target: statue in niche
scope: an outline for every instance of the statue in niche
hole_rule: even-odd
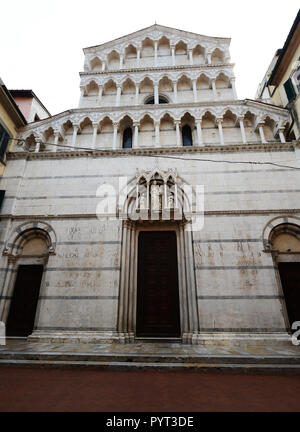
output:
[[[147,207],[147,196],[146,192],[142,192],[140,198],[140,208],[141,210],[145,210]]]
[[[161,208],[161,197],[162,193],[161,188],[162,187],[157,184],[157,180],[156,182],[155,180],[151,187],[151,209],[155,211],[159,211]]]
[[[170,193],[168,197],[168,203],[167,201],[168,207],[169,209],[173,209],[174,207],[174,197],[172,193]]]

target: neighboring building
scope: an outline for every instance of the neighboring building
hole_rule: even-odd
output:
[[[229,52],[230,39],[209,37],[158,25],[154,25],[113,41],[84,49],[85,61],[80,83],[81,93],[79,106],[18,130],[24,146],[12,148],[3,180],[8,190],[0,217],[5,227],[1,240],[3,247],[1,282],[0,320],[6,322],[8,336],[27,336],[41,340],[131,341],[137,339],[178,339],[185,343],[204,343],[212,339],[234,343],[243,340],[268,343],[289,339],[292,322],[299,320],[300,300],[299,290],[300,224],[299,189],[300,171],[298,142],[285,142],[291,119],[286,109],[253,100],[238,100],[235,89],[235,78]],[[201,205],[204,185],[204,215]]]
[[[12,96],[26,119],[28,123],[35,122],[47,118],[52,116],[32,90],[9,90]]]
[[[15,102],[11,94],[6,87],[0,78],[0,176],[2,176],[4,171],[6,160],[6,153],[8,148],[12,142],[11,138],[17,138],[17,130],[21,127],[25,126],[27,123],[25,118]]]
[[[278,106],[288,108],[293,120],[288,133],[292,139],[300,139],[300,9],[284,45],[282,49],[278,50],[263,80],[258,89],[256,97]]]

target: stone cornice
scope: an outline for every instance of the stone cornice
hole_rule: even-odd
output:
[[[124,69],[118,69],[106,71],[85,71],[79,72],[79,76],[99,75],[124,74],[134,73],[145,72],[166,71],[187,70],[191,70],[200,69],[198,70],[213,69],[232,68],[236,65],[233,63],[225,63],[221,64],[214,65],[210,64],[190,65],[167,66],[153,67],[136,68]]]
[[[129,157],[136,156],[159,155],[184,155],[216,153],[235,153],[283,151],[294,151],[294,143],[286,143],[270,142],[266,144],[227,145],[222,146],[218,145],[188,147],[148,148],[105,150],[88,150],[72,151],[50,152],[11,152],[6,155],[9,160],[16,159],[24,159],[28,160],[43,159],[63,159],[87,157],[109,157],[122,156]]]
[[[276,209],[254,210],[238,210],[208,211],[204,211],[204,216],[243,216],[262,215],[260,216],[269,215],[283,215],[285,216],[293,214],[300,214],[300,209],[287,209],[280,208]],[[44,214],[40,214],[36,215],[32,214],[18,214],[20,215],[12,214],[1,214],[1,219],[24,220],[28,220],[35,219],[33,220],[50,219],[96,219],[97,215],[93,213],[81,214],[58,214],[54,215]],[[118,219],[114,222],[122,222],[122,219]]]

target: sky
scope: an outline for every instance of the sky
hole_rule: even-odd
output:
[[[52,115],[78,106],[79,96],[79,72],[83,70],[84,58],[82,48],[101,44],[149,26],[155,23],[209,36],[232,38],[231,47],[231,61],[235,64],[236,86],[239,99],[254,98],[256,90],[266,71],[277,49],[282,48],[299,9],[299,0],[250,0],[246,1],[236,0],[147,0],[79,0],[1,0],[0,51],[0,76],[8,89],[32,89]]]

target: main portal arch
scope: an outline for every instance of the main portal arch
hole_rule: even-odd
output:
[[[154,337],[164,339],[170,337],[180,338],[184,343],[192,343],[199,332],[199,324],[194,266],[193,241],[193,236],[191,228],[191,205],[190,200],[183,188],[183,182],[177,175],[175,170],[163,171],[156,169],[152,171],[137,172],[136,178],[130,183],[125,201],[119,211],[119,215],[122,219],[122,244],[118,320],[118,330],[119,340],[123,342],[130,342],[139,337]],[[160,258],[168,268],[169,280],[165,280],[167,274],[160,263]],[[164,295],[172,296],[167,302]],[[146,319],[143,323],[143,314],[147,315]],[[144,271],[147,277],[141,276]],[[165,309],[165,321],[163,315]]]

